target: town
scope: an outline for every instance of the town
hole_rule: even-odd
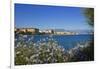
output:
[[[14,30],[16,35],[17,34],[30,34],[37,35],[42,34],[40,35],[47,34],[60,35],[77,35],[79,33],[67,31],[56,31],[52,29],[39,30],[38,28],[16,28]]]
[[[19,34],[28,35],[43,35],[47,34],[58,35],[79,35],[81,33],[69,31],[57,31],[53,29],[49,29],[41,30],[37,28],[16,28],[14,29],[15,33],[15,34]],[[91,34],[93,33],[88,33]]]

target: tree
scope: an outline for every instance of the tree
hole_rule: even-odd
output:
[[[89,60],[94,60],[94,36],[88,47],[84,48],[82,52],[87,55],[87,56]],[[94,27],[94,8],[86,8],[84,11],[85,16],[87,21],[90,26]]]
[[[84,13],[87,21],[89,25],[94,26],[94,8],[88,8],[84,10]]]

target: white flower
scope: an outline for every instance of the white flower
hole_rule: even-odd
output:
[[[16,53],[16,54],[20,54],[22,52],[19,51],[17,52]]]

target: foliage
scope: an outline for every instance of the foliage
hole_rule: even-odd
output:
[[[75,47],[69,50],[65,50],[62,46],[59,45],[57,41],[56,41],[51,37],[46,40],[47,39],[44,39],[40,40],[35,43],[32,41],[32,37],[31,37],[26,41],[25,39],[28,37],[24,36],[20,36],[18,40],[16,38],[15,43],[15,65],[22,65],[37,64],[52,63],[57,63],[68,62],[83,61],[87,61],[92,60],[90,59],[94,56],[87,53],[93,52],[91,49],[90,42],[85,43],[83,46],[82,48],[80,44],[78,45],[80,46],[75,46]]]
[[[93,61],[94,59],[94,46],[92,41],[90,41],[86,47],[81,48],[79,47],[75,49],[75,48],[70,50],[73,52],[70,54],[71,56],[69,61],[71,62],[84,61]]]
[[[89,25],[94,26],[94,8],[87,8],[84,10],[84,14]]]
[[[24,41],[23,37],[22,39],[21,37],[20,39],[17,43],[15,47],[15,64],[18,65],[34,64],[37,64],[42,63],[40,64],[45,63],[52,63],[59,62],[57,63],[67,61],[67,59],[63,59],[66,57],[64,50],[64,48],[62,47],[55,41],[51,38],[52,39],[48,39],[48,41],[43,40],[39,41],[36,43],[35,43],[31,41],[26,42],[28,41]]]

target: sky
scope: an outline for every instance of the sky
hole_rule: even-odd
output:
[[[90,30],[91,28],[86,21],[85,17],[83,13],[82,8],[78,7],[69,7],[65,6],[67,7],[61,6],[52,6],[42,5],[26,4],[15,4],[15,27],[20,28],[28,28],[30,27],[42,29],[58,29],[73,30]]]

